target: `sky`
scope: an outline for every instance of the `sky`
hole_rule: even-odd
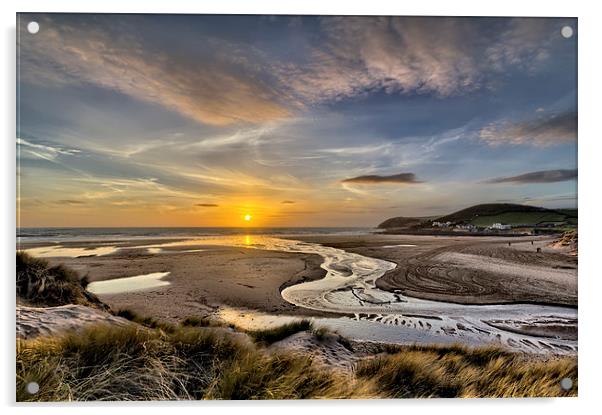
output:
[[[17,162],[19,227],[158,226],[375,226],[389,217],[442,215],[479,203],[517,203],[556,208],[577,207],[577,20],[568,18],[466,18],[424,17],[22,14],[18,15]],[[39,22],[40,31],[32,35],[26,28],[29,21]],[[572,27],[573,35],[567,39],[561,32],[564,26]]]

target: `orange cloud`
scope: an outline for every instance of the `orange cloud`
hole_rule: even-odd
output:
[[[52,18],[43,18],[40,22],[42,30],[34,36],[21,33],[19,47],[21,75],[22,80],[48,85],[62,85],[76,83],[89,83],[115,90],[141,100],[161,105],[202,123],[220,126],[237,123],[262,123],[290,116],[290,110],[280,103],[276,91],[257,80],[234,72],[225,61],[206,60],[201,64],[177,56],[168,56],[161,52],[144,48],[132,37],[89,27],[70,26],[67,22],[53,23]],[[239,63],[231,67],[241,67]]]

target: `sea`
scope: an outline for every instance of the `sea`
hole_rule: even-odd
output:
[[[42,228],[17,228],[16,233],[18,243],[77,241],[120,240],[166,238],[189,238],[213,236],[252,235],[280,236],[297,235],[324,235],[328,234],[337,235],[347,235],[362,234],[378,232],[378,229],[362,227],[244,227],[237,228],[233,227],[116,227],[112,228],[106,227],[102,228],[94,227],[89,228],[79,227],[46,227]]]

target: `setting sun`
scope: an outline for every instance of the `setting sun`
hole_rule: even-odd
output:
[[[248,222],[249,221],[252,219],[252,216],[248,214],[244,216],[244,220]]]

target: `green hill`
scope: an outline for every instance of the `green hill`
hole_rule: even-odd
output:
[[[470,224],[481,227],[485,227],[490,226],[495,223],[502,223],[511,225],[544,226],[548,225],[555,226],[560,226],[565,225],[572,226],[577,225],[577,209],[559,209],[557,210],[525,205],[501,203],[494,203],[490,204],[481,204],[469,207],[445,216],[431,219],[441,222],[446,222]],[[396,217],[387,220],[380,224],[378,228],[394,228],[414,226],[428,222],[426,218],[417,218]]]
[[[421,225],[427,221],[427,218],[405,217],[395,217],[386,220],[377,226],[380,228],[407,228]]]
[[[503,223],[513,225],[544,225],[549,224],[553,225],[568,224],[576,224],[577,217],[577,213],[576,209],[555,210],[539,207],[525,205],[511,204],[483,204],[470,207],[440,218],[437,220],[442,222],[469,223],[478,226],[489,226],[495,223]]]

